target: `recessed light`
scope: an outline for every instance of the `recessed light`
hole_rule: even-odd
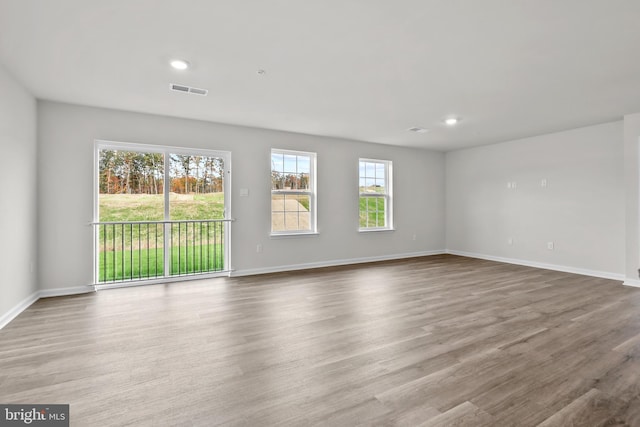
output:
[[[460,121],[459,118],[453,117],[451,117],[444,120],[445,124],[449,126],[453,126],[457,124]]]
[[[262,69],[259,69],[255,72],[259,75],[261,75],[261,76],[266,74],[266,70]]]
[[[187,61],[178,59],[177,59],[170,61],[170,65],[175,69],[180,70],[185,70],[190,67],[188,66],[190,65]]]
[[[409,131],[417,133],[424,133],[428,132],[428,129],[419,127],[412,127],[407,129]]]

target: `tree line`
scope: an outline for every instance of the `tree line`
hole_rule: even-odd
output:
[[[99,150],[99,189],[101,194],[162,194],[164,190],[164,168],[165,156],[160,153],[149,153],[114,150]],[[223,178],[224,166],[223,159],[215,157],[171,154],[167,156],[169,160],[170,191],[181,194],[219,192],[223,191]]]
[[[272,186],[272,190],[281,190],[285,189],[298,190],[308,190],[309,186],[309,174],[305,173],[293,174],[295,173],[284,173],[276,170],[272,170],[271,173]]]

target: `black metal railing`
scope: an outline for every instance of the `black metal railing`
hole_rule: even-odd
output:
[[[228,219],[212,220],[148,221],[113,222],[93,222],[96,234],[96,283],[100,284],[116,282],[157,279],[167,277],[205,274],[225,271],[227,248],[228,227],[232,220]]]

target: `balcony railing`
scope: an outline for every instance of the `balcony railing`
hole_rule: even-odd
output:
[[[107,284],[117,282],[139,281],[184,276],[200,275],[224,272],[228,271],[228,238],[231,219],[211,220],[149,221],[114,222],[99,222],[93,223],[95,229],[96,259],[95,284]]]

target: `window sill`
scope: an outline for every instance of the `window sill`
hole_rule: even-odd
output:
[[[272,233],[270,234],[270,238],[274,238],[276,239],[281,238],[285,238],[306,237],[310,237],[317,236],[321,233],[315,232],[301,232],[299,233]]]
[[[382,232],[395,231],[395,229],[393,228],[372,228],[370,229],[359,229],[358,232],[361,233],[378,232]]]

